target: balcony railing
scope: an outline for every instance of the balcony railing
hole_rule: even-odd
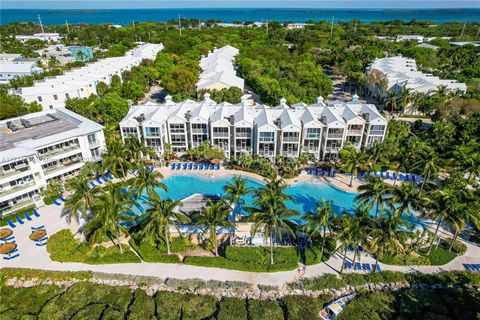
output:
[[[93,142],[89,142],[89,148],[95,148],[100,146],[100,142],[97,140]]]
[[[288,157],[296,157],[298,154],[298,152],[296,151],[282,151],[282,155]]]
[[[235,132],[235,137],[240,138],[249,138],[251,137],[251,133],[241,132]]]
[[[359,129],[352,129],[348,130],[347,134],[363,134],[363,131]]]
[[[310,152],[318,152],[320,151],[320,147],[304,147],[305,149],[305,151]]]
[[[18,184],[12,187],[0,188],[0,196],[5,196],[11,194],[15,192],[29,187],[35,185],[35,181],[32,179],[31,181],[25,182],[22,184]]]
[[[305,139],[318,139],[320,138],[320,134],[309,134],[307,133],[305,137]]]
[[[246,146],[244,147],[240,146],[236,146],[235,148],[237,152],[241,151],[245,151],[250,152],[252,149],[252,147],[248,147]]]
[[[206,129],[192,129],[192,134],[207,134],[208,132],[208,130]]]
[[[297,142],[298,144],[299,140],[299,137],[283,137],[283,142]]]
[[[382,135],[384,134],[384,130],[370,130],[369,134],[372,135]]]
[[[274,156],[275,154],[275,152],[273,151],[261,151],[260,149],[259,154],[259,155],[268,157],[270,156]]]
[[[340,147],[326,147],[325,150],[325,152],[338,152],[340,149]]]
[[[226,138],[230,135],[226,132],[225,133],[223,132],[213,132],[212,137],[215,138]]]
[[[75,165],[81,162],[82,159],[81,158],[77,158],[75,159],[71,159],[73,160],[63,162],[63,163],[48,167],[49,168],[44,168],[44,170],[45,174],[49,174],[53,172],[62,170]]]
[[[56,148],[55,149],[44,153],[39,156],[40,159],[43,160],[50,157],[53,157],[60,154],[66,153],[71,151],[80,149],[80,146],[77,144],[73,145],[67,146],[64,147]]]
[[[3,180],[3,178],[7,178],[18,174],[24,172],[28,171],[31,168],[27,165],[20,167],[18,164],[15,168],[7,171],[4,171],[0,172],[0,176]]]
[[[330,133],[327,135],[327,139],[342,139],[343,137],[343,132],[342,134],[336,133]]]

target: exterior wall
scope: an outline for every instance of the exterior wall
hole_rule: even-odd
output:
[[[225,88],[227,89],[231,87],[231,86],[228,85],[221,82],[217,82],[202,88],[203,91],[203,89],[212,90],[220,90]]]

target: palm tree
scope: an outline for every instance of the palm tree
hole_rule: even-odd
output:
[[[182,202],[169,199],[162,200],[157,192],[149,192],[149,207],[144,214],[145,219],[141,222],[140,227],[141,230],[140,235],[148,240],[152,244],[159,245],[162,235],[165,242],[168,256],[171,254],[170,243],[170,226],[175,227],[180,234],[179,225],[181,223],[189,223],[190,219],[181,211],[175,211],[175,208],[182,206]]]
[[[394,253],[398,251],[403,251],[403,236],[406,234],[398,231],[406,223],[404,219],[397,214],[389,211],[386,211],[384,215],[375,220],[375,224],[368,236],[372,239],[369,244],[369,250],[376,252],[375,259],[375,264],[372,272],[375,272],[377,268],[379,258],[385,253]]]
[[[148,194],[155,193],[156,189],[162,189],[168,191],[167,187],[161,180],[164,176],[158,171],[152,171],[141,162],[136,172],[136,177],[132,179],[131,187],[132,187],[134,193],[137,198],[141,196],[142,192],[144,191]]]
[[[51,68],[56,68],[59,64],[59,63],[58,59],[54,56],[50,56],[48,60],[48,66]]]
[[[413,168],[423,168],[422,170],[423,180],[421,186],[420,191],[422,191],[426,182],[432,177],[435,177],[441,169],[439,165],[438,164],[439,160],[438,159],[438,155],[433,151],[427,156],[429,157],[425,160],[423,159],[419,161],[415,164]]]
[[[103,165],[105,171],[110,171],[114,176],[119,177],[123,180],[125,176],[127,176],[128,172],[132,167],[132,163],[128,160],[127,153],[123,144],[120,140],[116,139],[111,141],[109,145],[108,150],[103,156]]]
[[[354,220],[355,219],[351,216],[347,214],[342,216],[341,216],[338,222],[338,226],[339,230],[336,233],[336,239],[341,243],[337,250],[341,250],[343,253],[343,259],[340,274],[342,274],[344,269],[346,258],[346,249],[352,245],[354,241],[355,234],[353,234],[359,230],[357,226],[358,222]]]
[[[390,105],[392,113],[395,109],[397,109],[398,100],[398,96],[397,92],[393,91],[388,91],[387,96],[385,102],[385,106],[389,107]]]
[[[101,189],[102,193],[97,197],[92,206],[92,210],[94,214],[94,218],[87,223],[84,232],[86,238],[89,242],[96,243],[101,242],[105,235],[115,244],[113,238],[115,238],[121,254],[122,252],[122,246],[120,240],[120,236],[127,233],[127,229],[124,224],[134,222],[134,217],[131,211],[131,208],[135,203],[124,190],[124,185],[121,183],[114,184],[110,183]]]
[[[246,209],[250,212],[248,219],[254,222],[251,232],[253,236],[262,227],[264,235],[270,242],[270,263],[274,265],[273,248],[273,238],[276,234],[281,240],[283,231],[287,232],[294,237],[294,224],[285,218],[297,215],[297,211],[287,208],[286,201],[296,201],[293,197],[285,193],[286,185],[284,180],[276,176],[272,176],[267,182],[266,186],[256,191],[255,196],[254,206]]]
[[[72,192],[67,198],[64,207],[67,212],[67,221],[70,223],[72,216],[78,221],[80,213],[83,218],[87,217],[88,210],[92,207],[100,191],[98,187],[99,186],[91,188],[90,183],[89,185],[90,180],[81,175],[68,180],[66,184],[66,189]]]
[[[83,51],[79,50],[76,53],[76,60],[79,61],[84,61],[85,57],[85,53],[84,55]]]
[[[245,204],[245,200],[243,197],[250,192],[245,179],[240,176],[235,176],[229,183],[224,186],[224,191],[229,202],[233,209],[234,214],[236,209]]]
[[[366,168],[367,160],[365,153],[360,153],[353,147],[343,149],[339,152],[342,168],[347,172],[351,172],[351,177],[349,186],[352,187],[354,178],[358,173],[359,170]]]
[[[362,206],[366,206],[370,210],[374,205],[376,206],[375,215],[376,218],[378,214],[379,208],[383,208],[384,204],[388,202],[388,197],[390,194],[390,187],[386,185],[382,179],[378,177],[372,175],[367,177],[367,183],[358,187],[359,192],[360,190],[360,194],[355,197],[355,200],[359,202]]]
[[[403,86],[400,95],[400,102],[402,107],[402,111],[406,111],[405,110],[411,101],[411,89],[406,87],[407,86]]]
[[[138,163],[143,160],[146,155],[151,157],[155,156],[155,153],[150,147],[146,146],[144,141],[139,139],[135,136],[130,136],[125,138],[124,149],[125,149],[125,153],[128,159],[133,163]]]
[[[215,256],[218,256],[217,235],[217,227],[230,228],[235,228],[235,224],[229,221],[228,218],[230,211],[228,206],[224,201],[220,200],[215,202],[209,201],[206,209],[200,214],[196,217],[195,221],[197,225],[205,227],[205,230],[209,230],[210,237],[213,245],[214,249]]]
[[[413,183],[408,182],[404,182],[401,186],[392,189],[392,196],[389,200],[389,204],[392,210],[393,210],[401,215],[404,211],[407,215],[411,215],[411,210],[418,210],[426,206],[426,205],[429,200],[429,198],[422,195]],[[394,207],[397,205],[397,208]]]
[[[322,237],[321,256],[323,257],[324,250],[326,241],[326,235],[327,229],[329,229],[333,226],[334,222],[333,218],[336,216],[336,212],[331,208],[331,202],[320,201],[317,206],[315,214],[312,212],[305,215],[303,219],[306,223],[305,228],[310,234],[310,240],[317,234],[322,233]]]

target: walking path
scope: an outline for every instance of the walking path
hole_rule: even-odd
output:
[[[143,276],[152,276],[162,278],[176,278],[180,279],[197,278],[204,280],[233,281],[241,281],[256,284],[279,286],[296,281],[300,277],[315,277],[330,273],[330,274],[338,274],[344,257],[336,252],[327,262],[316,265],[287,272],[265,273],[256,273],[185,265],[181,264],[139,263],[96,265],[92,265],[81,263],[66,263],[56,262],[51,260],[45,246],[39,247],[28,238],[31,232],[31,226],[36,227],[44,225],[47,231],[47,235],[51,235],[63,229],[69,229],[78,234],[80,225],[76,223],[68,224],[62,214],[62,206],[49,205],[38,209],[41,217],[34,217],[32,221],[27,221],[13,229],[20,256],[10,261],[1,260],[1,267],[9,267],[64,271],[91,271],[116,274],[125,274]],[[382,270],[387,270],[405,272],[416,272],[433,273],[443,271],[464,270],[463,263],[480,263],[480,247],[470,243],[464,243],[468,246],[466,253],[443,266],[392,266],[380,264]],[[253,177],[258,179],[259,176],[249,173],[227,170],[218,170],[214,175],[230,174],[235,173]],[[375,263],[373,257],[362,253],[361,262]],[[303,175],[288,182],[292,183],[312,179],[310,176]],[[166,176],[173,174],[169,169],[163,168],[159,170]],[[450,233],[441,228],[439,236],[450,237]],[[340,184],[345,184],[346,177],[339,177]],[[347,254],[348,259],[352,259],[354,254]],[[361,271],[349,271],[361,273]]]

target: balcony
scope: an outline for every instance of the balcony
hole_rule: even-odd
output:
[[[363,134],[363,130],[359,129],[350,129],[349,131],[348,129],[347,135],[361,135]]]
[[[208,132],[208,130],[206,129],[192,129],[192,134],[207,134]]]
[[[343,133],[339,134],[340,133],[330,133],[327,135],[327,139],[343,139]]]
[[[273,151],[260,151],[257,153],[261,156],[267,157],[271,157],[275,155],[275,152]]]
[[[320,138],[320,134],[309,134],[307,133],[305,137],[305,139],[315,139],[315,140]]]
[[[35,182],[32,178],[31,181],[25,182],[21,184],[17,184],[14,186],[0,187],[0,197],[3,197],[18,191],[35,185]]]
[[[298,143],[299,141],[299,137],[283,137],[283,142],[286,143],[284,142],[289,142]]]
[[[342,148],[338,147],[326,147],[325,150],[325,152],[331,152],[329,153],[335,152],[335,153],[339,151]]]
[[[243,132],[236,132],[235,135],[236,138],[249,138],[251,137],[251,133]]]
[[[318,147],[304,147],[304,150],[307,152],[314,152],[316,153],[320,151],[320,147],[316,146]]]
[[[238,152],[250,152],[252,151],[252,147],[243,146],[245,147],[239,146],[235,146],[235,150]]]
[[[44,153],[39,156],[40,160],[44,160],[48,158],[53,157],[58,155],[67,153],[75,150],[79,150],[80,148],[81,147],[77,144],[73,144],[75,145],[66,146],[58,148],[55,148],[55,149]]]
[[[384,130],[370,130],[369,133],[369,135],[382,135],[383,137],[384,131]]]
[[[31,169],[30,168],[28,165],[29,164],[24,164],[20,165],[16,165],[15,168],[7,171],[1,171],[0,174],[0,178],[5,179],[16,175],[22,173],[26,172]]]
[[[229,136],[228,132],[213,132],[212,135],[213,138],[228,138]]]
[[[93,142],[89,142],[89,144],[88,144],[90,149],[92,149],[100,146],[100,142],[97,140]]]
[[[296,157],[298,156],[298,152],[296,151],[282,151],[282,155],[288,157]]]
[[[45,175],[51,174],[51,173],[72,167],[80,163],[81,163],[82,159],[80,158],[74,158],[76,159],[69,160],[59,164],[51,166],[47,168],[44,168]]]

